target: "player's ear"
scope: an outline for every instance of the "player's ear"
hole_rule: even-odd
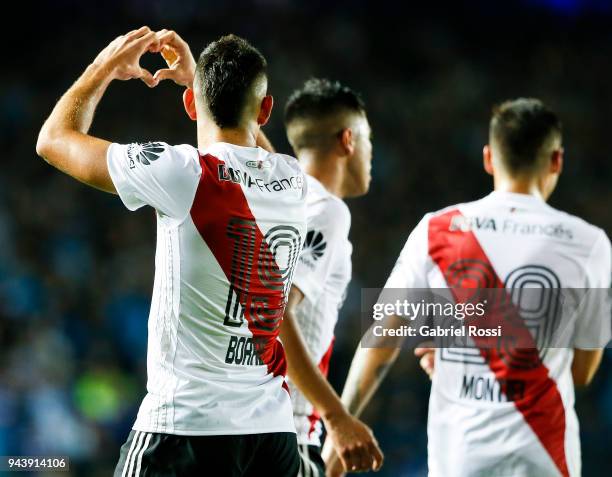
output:
[[[194,90],[188,87],[183,94],[183,102],[185,110],[190,119],[194,121],[197,119],[195,100]]]
[[[550,172],[557,175],[561,173],[563,168],[563,159],[564,151],[562,147],[558,149],[553,151],[551,157],[550,168]]]
[[[494,171],[492,159],[492,154],[490,145],[486,144],[483,148],[483,165],[485,170],[489,175],[493,175]]]
[[[261,102],[259,114],[257,118],[257,125],[263,126],[267,123],[271,115],[273,107],[273,97],[270,95],[266,95]]]
[[[339,134],[340,144],[343,150],[345,156],[352,156],[355,150],[354,137],[353,132],[351,128],[344,128]]]

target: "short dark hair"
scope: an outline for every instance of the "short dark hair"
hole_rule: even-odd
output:
[[[200,83],[206,104],[215,123],[222,128],[231,128],[239,126],[250,90],[259,76],[266,73],[267,63],[263,55],[246,40],[233,34],[224,36],[208,45],[200,55],[196,69],[196,78]]]
[[[539,155],[543,146],[553,137],[561,138],[562,132],[562,124],[556,114],[545,106],[540,100],[532,98],[521,98],[513,100],[506,101],[494,107],[490,123],[490,140],[495,141],[501,151],[501,158],[509,173],[516,174],[533,171],[539,164]]]
[[[348,87],[343,85],[337,81],[333,82],[327,79],[311,78],[305,82],[301,88],[293,92],[287,102],[285,109],[285,124],[287,125],[295,119],[319,118],[322,116],[330,115],[345,110],[357,112],[365,112],[365,105],[359,94]]]

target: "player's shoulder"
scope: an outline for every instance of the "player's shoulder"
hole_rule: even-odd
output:
[[[306,180],[308,188],[307,199],[307,213],[310,221],[325,224],[327,228],[336,229],[341,235],[348,235],[351,223],[351,216],[350,211],[346,203],[341,199],[330,192],[315,178],[306,174]]]
[[[417,227],[421,226],[426,226],[432,219],[436,218],[464,209],[471,204],[478,201],[468,202],[459,203],[443,207],[443,208],[431,211],[426,212],[421,219],[417,225]]]
[[[321,205],[320,213],[331,227],[335,228],[343,235],[348,235],[351,223],[351,216],[349,208],[344,201],[339,198],[332,195],[331,197],[325,197],[320,201]]]
[[[298,160],[294,157],[290,155],[276,152],[270,152],[262,149],[263,152],[276,167],[280,171],[285,175],[299,177],[299,181],[306,186],[305,192],[307,193],[306,175],[303,170]]]
[[[601,240],[610,243],[607,235],[603,229],[587,221],[580,217],[558,209],[542,201],[537,207],[537,209],[545,219],[547,223],[561,224],[564,229],[570,232],[575,242],[585,244],[588,248]],[[477,214],[490,209],[495,202],[490,201],[493,195],[491,194],[476,200],[459,203],[445,207],[436,211],[430,212],[425,215],[423,222],[427,222],[436,217],[440,217],[455,212],[459,212],[463,214]]]
[[[564,224],[564,226],[574,231],[576,241],[581,243],[593,245],[602,241],[609,245],[609,239],[605,231],[601,228],[593,224],[578,216],[547,205],[548,210],[555,218],[555,219]]]
[[[275,152],[266,151],[265,149],[262,149],[263,153],[272,159],[278,161],[283,164],[285,164],[289,167],[293,168],[302,172],[302,169],[300,165],[298,160],[293,156],[287,154]]]
[[[432,227],[435,229],[442,227],[443,228],[450,227],[458,214],[464,215],[465,214],[470,215],[479,211],[485,206],[488,196],[476,200],[457,203],[435,210],[425,213],[412,232],[418,236],[426,237]]]
[[[147,142],[136,142],[125,145],[128,158],[136,165],[140,164],[146,166],[153,164],[161,164],[170,161],[181,161],[192,162],[197,160],[198,154],[196,148],[188,144],[172,145],[162,141],[151,141]]]

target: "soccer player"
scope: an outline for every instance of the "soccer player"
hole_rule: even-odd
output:
[[[349,88],[338,83],[322,79],[311,79],[291,95],[285,109],[285,122],[288,138],[299,161],[307,173],[307,232],[305,245],[297,265],[280,335],[287,351],[288,374],[302,465],[300,475],[306,477],[323,477],[325,473],[321,452],[321,417],[325,424],[330,442],[337,443],[340,423],[355,420],[347,412],[333,389],[324,377],[327,373],[334,340],[334,330],[351,275],[351,259],[352,247],[348,237],[351,219],[349,210],[342,198],[364,195],[369,187],[372,155],[371,132],[363,102],[359,96]],[[357,443],[351,452],[363,454],[359,459],[363,471],[380,466],[382,456],[379,452],[370,430],[357,427]],[[317,372],[316,363],[322,372]]]
[[[314,477],[325,474],[320,452],[321,418],[325,423],[328,437],[337,451],[345,469],[354,471],[379,470],[384,458],[370,429],[348,413],[326,378],[336,321],[351,274],[351,245],[348,239],[350,213],[341,198],[365,194],[369,188],[371,163],[370,127],[365,112],[365,107],[359,96],[347,87],[326,80],[312,79],[292,95],[286,107],[286,124],[288,137],[300,161],[308,173],[307,180],[308,187],[307,206],[308,229],[305,247],[300,257],[294,279],[300,276],[290,293],[280,333],[287,354],[288,370],[301,459],[300,475]],[[161,52],[169,67],[156,75],[183,85],[189,75],[180,64],[180,58],[191,55],[188,46],[175,32],[161,34],[172,37],[164,46]],[[261,143],[262,147],[272,150],[270,142]]]
[[[291,403],[285,378],[286,364],[283,348],[277,337],[294,271],[305,236],[306,178],[293,157],[270,153],[256,146],[261,127],[269,120],[273,102],[267,91],[266,61],[260,52],[240,37],[226,36],[208,45],[195,65],[190,55],[181,57],[172,73],[180,75],[190,70],[189,86],[184,95],[185,111],[197,121],[197,148],[188,145],[172,146],[162,142],[121,145],[87,135],[96,108],[111,80],[139,78],[152,87],[169,74],[168,69],[153,75],[138,65],[144,52],[157,52],[173,38],[171,32],[152,32],[147,26],[116,38],[104,49],[56,105],[40,132],[36,151],[52,165],[88,185],[117,194],[130,211],[148,205],[155,209],[157,218],[156,268],[152,304],[148,323],[147,392],[130,435],[121,450],[114,477],[147,476],[296,476],[300,467]]]
[[[550,207],[546,202],[556,186],[563,164],[561,123],[555,114],[537,99],[518,99],[506,102],[495,108],[490,122],[489,143],[483,150],[484,168],[494,178],[494,191],[482,199],[426,214],[410,235],[386,284],[386,288],[458,288],[480,280],[482,287],[512,290],[524,287],[591,289],[610,288],[611,266],[610,242],[604,231],[578,218]],[[511,476],[579,476],[581,470],[579,428],[574,406],[574,386],[589,384],[602,358],[602,348],[610,339],[610,309],[603,297],[600,303],[592,306],[600,312],[580,314],[571,329],[571,345],[565,348],[525,346],[539,353],[513,354],[512,348],[482,348],[476,340],[476,348],[441,348],[436,350],[428,419],[429,474],[436,477],[496,475]],[[356,352],[343,393],[343,400],[350,411],[359,415],[399,353],[399,348],[361,348]],[[330,468],[329,475],[341,474],[330,448],[323,451]],[[423,358],[421,366],[432,372],[431,353],[425,349],[418,352]]]

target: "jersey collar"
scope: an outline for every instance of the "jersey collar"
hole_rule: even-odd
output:
[[[533,195],[503,191],[492,191],[488,196],[489,198],[502,201],[507,201],[519,203],[524,204],[547,205],[545,201],[541,197]]]

